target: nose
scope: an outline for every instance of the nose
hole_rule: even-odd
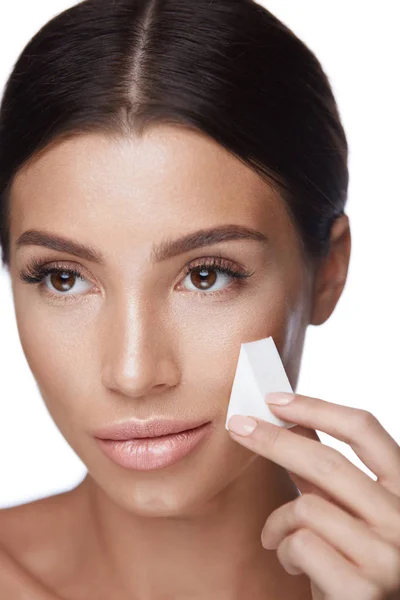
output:
[[[176,330],[165,311],[161,311],[155,302],[147,300],[143,302],[136,302],[119,301],[117,309],[115,305],[105,328],[106,338],[102,340],[103,356],[102,380],[105,387],[127,397],[136,398],[144,398],[150,395],[159,394],[178,384],[180,379],[180,369],[174,352],[177,348],[177,341],[173,337]]]

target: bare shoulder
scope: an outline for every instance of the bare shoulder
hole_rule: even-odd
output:
[[[72,520],[69,500],[71,492],[66,492],[9,508],[0,509],[0,561],[2,574],[0,579],[2,592],[9,585],[11,593],[16,595],[19,591],[18,585],[26,594],[27,590],[31,591],[32,599],[56,600],[57,596],[46,587],[46,582],[50,581],[49,576],[56,577],[59,570],[59,565],[63,563],[62,549],[65,541],[65,533],[72,525]]]
[[[28,561],[37,556],[37,552],[43,551],[54,550],[54,541],[57,537],[57,533],[61,533],[62,528],[69,513],[68,508],[68,501],[71,491],[59,494],[12,507],[0,510],[0,544],[13,556],[19,560]]]

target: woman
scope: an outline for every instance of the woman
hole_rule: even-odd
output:
[[[331,315],[345,286],[350,254],[350,230],[345,208],[348,180],[346,139],[329,82],[315,56],[290,30],[265,9],[250,0],[112,0],[87,0],[56,16],[39,31],[22,52],[7,83],[0,111],[0,229],[3,264],[10,274],[21,345],[48,409],[63,436],[89,469],[83,482],[68,492],[0,511],[1,597],[41,600],[127,599],[371,600],[397,598],[400,592],[400,448],[371,413],[297,394],[287,406],[270,405],[276,416],[299,425],[287,430],[259,420],[231,418],[229,433],[224,424],[240,344],[272,336],[295,390],[307,325],[322,325]],[[377,477],[375,482],[332,449],[320,444],[315,428],[348,442]],[[106,442],[112,438],[153,437],[170,431],[194,430],[171,437],[180,454],[170,455],[171,441]]]

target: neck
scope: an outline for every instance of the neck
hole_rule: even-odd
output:
[[[97,484],[89,474],[75,491],[80,496],[80,509],[88,514],[79,522],[85,522],[84,540],[87,547],[91,540],[94,551],[84,552],[99,564],[106,565],[110,576],[128,596],[145,600],[163,598],[207,600],[237,600],[247,597],[257,600],[273,600],[277,598],[311,599],[309,579],[304,575],[293,577],[287,573],[277,559],[276,550],[265,550],[261,544],[261,532],[269,514],[283,504],[296,498],[300,494],[285,470],[258,455],[244,473],[216,496],[208,499],[186,513],[172,516],[142,516],[116,504]]]

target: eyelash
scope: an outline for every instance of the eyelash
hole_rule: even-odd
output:
[[[254,271],[251,272],[237,267],[222,257],[215,257],[204,259],[198,259],[195,265],[191,264],[186,267],[184,277],[195,271],[200,271],[203,269],[214,269],[217,273],[227,275],[234,280],[234,285],[243,285],[246,280],[254,274]],[[25,270],[20,270],[19,277],[24,283],[40,285],[47,276],[51,274],[67,273],[68,275],[87,280],[82,275],[81,271],[77,269],[67,267],[61,263],[57,263],[49,266],[42,263],[36,259],[33,259]],[[82,294],[54,294],[48,291],[50,295],[65,302]],[[222,290],[218,290],[214,292],[193,292],[201,297],[208,296],[214,296],[226,293],[226,287]]]

